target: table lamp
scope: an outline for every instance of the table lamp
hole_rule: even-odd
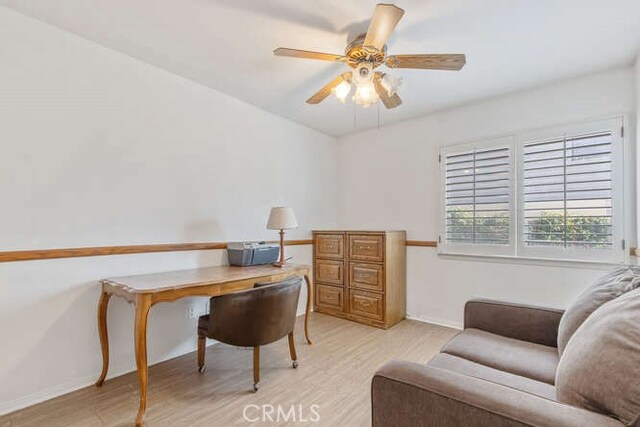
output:
[[[272,265],[279,267],[282,267],[286,264],[284,252],[284,234],[286,229],[293,229],[298,227],[298,223],[293,210],[291,207],[273,207],[271,210],[267,225],[267,229],[272,230],[279,230],[280,240],[280,260]]]

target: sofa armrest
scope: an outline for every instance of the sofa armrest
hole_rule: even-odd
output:
[[[457,426],[473,426],[477,427],[502,426],[579,426],[622,427],[623,423],[604,415],[560,403],[498,384],[446,370],[405,361],[392,361],[383,366],[375,375],[372,381],[371,395],[372,399],[372,427]]]
[[[559,323],[564,311],[557,309],[483,299],[473,299],[466,303],[464,313],[464,329],[473,328],[503,336],[553,347],[557,347],[557,336]]]

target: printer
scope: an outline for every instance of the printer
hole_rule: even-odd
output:
[[[277,261],[279,256],[279,245],[267,243],[263,241],[257,242],[229,242],[227,245],[228,260],[230,265],[237,266],[252,266],[256,265],[269,264]]]

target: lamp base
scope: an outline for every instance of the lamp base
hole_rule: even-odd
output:
[[[294,257],[287,257],[289,258],[281,259],[278,261],[271,264],[273,266],[281,268],[290,265],[292,265],[288,262]]]
[[[279,233],[280,241],[280,256],[279,261],[272,263],[273,266],[281,268],[285,266],[287,261],[284,254],[285,245],[284,244],[284,237],[285,233],[284,229],[280,229]]]

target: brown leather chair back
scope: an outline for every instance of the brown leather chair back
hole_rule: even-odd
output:
[[[294,281],[290,280],[262,286],[253,289],[211,298],[210,303],[210,316],[208,326],[208,336],[214,339],[227,344],[244,347],[252,347],[261,346],[276,341],[293,332],[296,316],[301,283],[300,279]]]

